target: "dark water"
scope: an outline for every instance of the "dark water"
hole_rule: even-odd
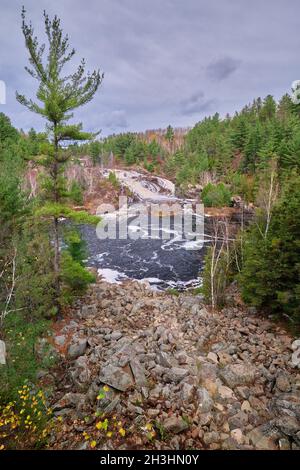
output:
[[[126,240],[98,239],[95,227],[86,225],[81,227],[82,236],[86,240],[89,256],[86,265],[96,267],[105,278],[113,282],[128,278],[139,280],[146,280],[153,286],[160,289],[171,288],[184,289],[188,287],[198,286],[202,283],[199,275],[203,267],[204,248],[195,250],[186,249],[184,241],[153,239],[139,239],[135,240],[127,239]]]

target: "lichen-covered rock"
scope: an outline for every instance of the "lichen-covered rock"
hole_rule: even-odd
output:
[[[247,385],[252,383],[255,379],[256,370],[255,367],[249,364],[230,364],[220,369],[219,374],[220,377],[224,382],[227,385],[231,388],[234,388],[241,385]]]

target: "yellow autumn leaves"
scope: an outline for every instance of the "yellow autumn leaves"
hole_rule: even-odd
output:
[[[110,438],[119,436],[123,438],[126,434],[122,421],[118,421],[115,415],[110,418],[106,418],[102,420],[98,420],[95,424],[95,430],[92,429],[88,435],[87,431],[83,432],[83,436],[86,441],[89,441],[89,445],[91,449],[94,449],[100,441],[106,438],[110,439]],[[111,389],[105,384],[99,391],[97,396],[97,400],[103,400]],[[102,415],[100,411],[96,411],[95,416],[97,418]],[[97,435],[95,435],[95,431],[100,433]],[[88,417],[86,417],[86,421],[88,421]]]

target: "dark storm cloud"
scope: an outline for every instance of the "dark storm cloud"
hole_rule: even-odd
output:
[[[168,126],[190,126],[208,114],[218,112],[222,115],[232,113],[256,97],[272,94],[277,98],[289,91],[291,82],[300,78],[298,54],[300,47],[299,23],[300,3],[296,0],[252,0],[251,4],[246,0],[150,0],[51,0],[0,0],[0,79],[7,83],[7,105],[0,105],[0,110],[8,114],[16,126],[26,129],[34,126],[41,130],[45,124],[41,118],[32,114],[15,101],[15,90],[34,98],[37,83],[23,70],[28,60],[20,27],[20,13],[23,2],[38,34],[44,39],[42,13],[44,8],[52,15],[57,13],[77,52],[74,65],[78,64],[81,57],[85,57],[89,69],[99,68],[106,73],[103,84],[94,100],[76,113],[75,118],[82,122],[88,130],[102,129],[103,135],[120,130],[138,130]]]
[[[210,111],[215,103],[215,100],[211,99],[205,99],[204,91],[200,91],[195,93],[191,96],[185,100],[181,101],[181,106],[182,114],[186,115],[190,115]]]
[[[207,70],[208,76],[214,80],[219,81],[223,80],[227,78],[233,73],[237,70],[241,63],[241,61],[239,60],[234,59],[230,57],[225,57],[227,58],[222,58],[213,62],[208,65]]]

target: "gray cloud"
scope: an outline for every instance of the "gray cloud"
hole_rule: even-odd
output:
[[[207,67],[207,72],[208,76],[214,80],[219,81],[223,80],[227,78],[236,71],[241,64],[241,61],[230,57],[225,57],[210,63]]]
[[[105,126],[112,130],[125,129],[128,127],[128,124],[125,111],[123,110],[116,110],[112,112],[106,117],[106,118],[104,122]]]
[[[181,111],[183,115],[188,115],[197,114],[210,111],[215,103],[215,99],[206,99],[203,91],[200,91],[193,94],[189,97],[186,99],[181,101]]]
[[[179,0],[82,0],[13,0],[1,0],[0,31],[0,79],[5,81],[7,89],[7,105],[0,105],[0,110],[8,114],[17,127],[43,129],[45,122],[38,116],[31,113],[15,101],[15,90],[34,98],[37,84],[24,70],[28,58],[20,28],[21,24],[20,13],[23,2],[39,37],[44,40],[42,11],[45,7],[50,15],[57,14],[61,17],[64,30],[69,34],[71,45],[76,48],[77,54],[74,65],[78,64],[81,57],[85,57],[89,69],[99,68],[106,73],[103,84],[92,102],[77,112],[75,119],[82,122],[87,130],[95,131],[102,127],[102,134],[106,135],[116,129],[140,130],[168,126],[190,126],[207,114],[218,112],[222,115],[236,111],[256,97],[271,94],[278,98],[288,91],[292,82],[300,78],[299,65],[300,36],[298,32],[300,5],[298,0],[282,0],[252,0],[251,4],[246,0],[190,0],[186,2]]]

